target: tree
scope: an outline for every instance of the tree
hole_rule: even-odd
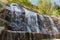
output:
[[[57,16],[60,15],[60,6],[55,3],[54,1],[54,5],[52,9],[53,10],[53,13],[52,13],[53,15],[57,15]],[[53,10],[54,9],[54,10]]]

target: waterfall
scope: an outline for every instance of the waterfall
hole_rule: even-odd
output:
[[[25,19],[26,21],[25,16],[25,14],[24,9],[20,6],[14,3],[10,3],[12,4],[8,4],[6,7],[6,9],[10,11],[11,15],[10,13],[11,20],[10,18],[11,23],[10,21],[11,25],[12,23],[12,28],[10,25],[11,29],[12,30],[20,30],[24,31],[22,30],[27,31],[26,28],[26,24]],[[9,14],[7,14],[4,16],[8,15],[8,19],[9,18]],[[7,18],[6,20],[8,21]],[[23,28],[23,26],[24,26],[24,27]]]
[[[28,12],[26,12],[26,16],[28,20],[29,29],[30,28],[32,32],[35,32],[40,33],[40,31],[37,20],[37,13],[32,12],[25,9],[24,10]]]
[[[23,8],[21,5],[20,6],[18,4],[13,3],[6,5],[5,9],[7,9],[9,12],[5,14],[5,20],[7,20],[9,23],[12,24],[12,26],[9,25],[7,23],[5,24],[7,29],[7,30],[10,30],[10,32],[8,31],[7,32],[10,33],[10,36],[11,36],[11,40],[13,40],[13,38],[15,35],[19,34],[20,36],[17,37],[18,39],[19,40],[19,37],[20,37],[21,40],[26,40],[27,39],[27,40],[36,40],[37,39],[38,40],[39,39],[40,40],[40,36],[41,38],[45,38],[46,35],[48,38],[54,38],[50,34],[54,35],[54,34],[59,34],[59,32],[56,25],[55,24],[52,17],[51,16],[39,15],[38,14],[30,10]],[[52,30],[51,31],[49,31],[50,28],[52,28]],[[18,33],[16,34],[16,33]],[[11,35],[11,34],[13,34]],[[18,31],[18,32],[17,31]],[[9,35],[9,34],[8,34]],[[13,35],[14,34],[14,35]],[[43,37],[44,36],[44,37]],[[28,37],[28,38],[27,38]],[[7,39],[8,40],[8,39]]]
[[[12,26],[14,30],[23,30],[27,32],[34,32],[39,33],[48,34],[48,29],[46,27],[48,23],[47,22],[49,21],[46,21],[46,17],[47,17],[48,20],[48,17],[51,24],[51,28],[53,29],[53,33],[58,33],[58,30],[55,25],[52,18],[47,16],[45,16],[39,15],[39,17],[38,19],[37,13],[33,12],[21,7],[21,4],[20,6],[14,3],[10,3],[12,4],[9,4],[9,6],[6,6],[6,9],[10,10],[11,12],[10,16],[11,14],[11,23],[14,25]],[[39,22],[39,23],[38,24],[38,22]],[[50,25],[50,24],[49,23],[49,25]]]

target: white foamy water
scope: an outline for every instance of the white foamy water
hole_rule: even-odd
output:
[[[27,11],[26,13],[26,16],[28,20],[28,24],[31,26],[30,29],[32,29],[34,32],[40,33],[40,29],[39,30],[38,23],[37,23],[37,14],[33,12],[29,11],[28,10],[24,9],[25,11]],[[33,28],[33,29],[32,28]]]

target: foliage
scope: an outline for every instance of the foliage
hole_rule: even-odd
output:
[[[44,0],[46,1],[42,0],[38,0],[38,4],[39,10],[42,14],[53,15],[59,15],[59,11],[60,13],[59,9],[58,11],[59,7],[56,3],[55,1],[52,7],[52,5],[51,0]]]
[[[49,14],[47,13],[51,12],[51,4],[50,0],[46,1],[48,0],[43,1],[45,0],[38,0],[38,5],[39,11],[43,14]]]
[[[58,6],[55,2],[54,5],[52,6],[51,0],[38,0],[37,6],[32,4],[29,0],[7,0],[8,2],[14,2],[15,3],[21,4],[24,7],[28,9],[36,12],[40,14],[47,14],[47,15],[59,15],[60,14],[60,11],[59,10],[60,10],[60,6]],[[6,1],[6,0],[5,0]]]
[[[52,9],[54,9],[52,14],[54,15],[58,15],[56,16],[60,15],[60,6],[55,3],[54,4],[54,5]]]

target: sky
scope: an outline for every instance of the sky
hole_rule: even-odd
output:
[[[36,5],[38,1],[36,0],[30,0],[32,4]]]
[[[57,0],[56,3],[60,5],[60,0]]]
[[[36,5],[38,1],[36,0],[30,0],[32,4]],[[60,4],[60,0],[55,0],[55,1],[59,6]],[[52,0],[52,4],[53,3],[55,2]]]

